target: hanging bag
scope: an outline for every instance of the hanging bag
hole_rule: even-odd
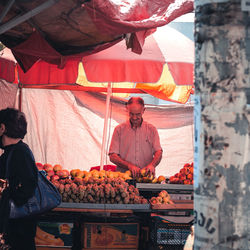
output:
[[[20,206],[16,206],[13,200],[10,199],[10,213],[9,218],[12,219],[23,218],[41,214],[47,212],[61,204],[61,196],[59,192],[55,186],[48,180],[45,174],[45,171],[39,171],[38,174],[38,184],[35,190],[34,194],[24,205]],[[9,177],[9,160],[13,150],[9,153],[9,154],[6,165],[7,165],[6,176]]]

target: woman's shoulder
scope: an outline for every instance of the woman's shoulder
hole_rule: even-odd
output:
[[[19,142],[14,145],[13,144],[13,149],[20,150],[30,150],[29,146],[24,142],[21,140]]]
[[[27,155],[31,154],[32,156],[32,152],[28,145],[22,141],[19,141],[18,143],[13,146],[13,153],[16,154],[22,154],[26,155],[29,154]]]

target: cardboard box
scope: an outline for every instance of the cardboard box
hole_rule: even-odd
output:
[[[137,249],[139,241],[139,223],[83,223],[83,233],[84,249],[104,249],[102,248],[109,249]]]
[[[189,201],[193,200],[193,194],[170,194],[171,200],[191,200]]]
[[[99,248],[82,248],[82,250],[102,250]],[[138,248],[124,248],[126,249],[122,248],[119,248],[119,250],[138,250]],[[104,248],[102,249],[109,250],[114,250],[114,248]],[[55,249],[50,249],[53,250],[57,250]],[[60,250],[62,249],[57,249]]]
[[[38,222],[37,229],[36,237],[35,238],[36,246],[47,246],[54,247],[71,248],[73,245],[73,229],[74,225],[73,223],[65,222]],[[44,247],[43,250],[45,249]]]
[[[66,247],[68,248],[62,247],[48,247],[38,246],[37,245],[36,250],[67,250],[72,249],[70,248]]]
[[[82,248],[82,250],[102,250],[99,248]],[[126,249],[122,248],[119,248],[119,250],[138,250],[138,248],[124,248]],[[114,248],[104,248],[102,249],[109,250],[114,250]],[[55,249],[50,249],[53,250],[57,250]],[[57,249],[60,250],[62,249]]]

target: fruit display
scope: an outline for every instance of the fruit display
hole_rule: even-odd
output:
[[[187,163],[180,169],[179,173],[177,173],[169,178],[169,183],[172,184],[181,184],[192,185],[193,183],[193,161],[191,164]]]
[[[89,171],[83,171],[79,169],[74,169],[69,172],[68,170],[63,169],[61,165],[57,164],[53,166],[54,165],[47,163],[43,164],[37,162],[36,164],[38,169],[46,171],[47,175],[47,178],[52,181],[61,179],[62,178],[69,178],[80,181],[88,182],[89,178],[92,179],[101,179],[101,180],[105,178],[118,178],[118,177],[126,181],[127,180],[133,180],[132,175],[130,170],[127,170],[125,173],[117,171],[116,172],[112,171],[98,170],[94,169],[88,172]],[[145,169],[141,169],[138,177],[136,177],[136,182],[139,183],[166,183],[166,178],[162,175],[155,177],[154,176],[147,173],[146,173]]]
[[[57,182],[54,182],[54,184],[58,189],[62,196],[63,202],[90,203],[96,203],[119,204],[145,204],[149,202],[139,195],[139,190],[132,185],[130,185],[122,179],[118,177],[119,178],[104,178],[103,180],[97,179],[89,179],[88,182],[81,182],[74,180],[69,179],[65,180],[62,179]]]
[[[128,171],[124,173],[101,170],[102,171],[94,170],[89,172],[76,169],[69,171],[63,169],[60,165],[56,165],[46,164],[37,163],[38,169],[46,171],[48,179],[54,184],[61,194],[63,202],[88,203],[96,203],[119,204],[144,204],[148,203],[147,199],[146,199],[139,195],[139,190],[132,185],[130,185],[125,181],[131,178],[131,173]]]
[[[159,177],[155,177],[151,174],[146,173],[146,170],[145,169],[141,169],[138,177],[136,178],[136,182],[139,183],[164,183],[166,182],[166,178],[164,176],[160,175]]]
[[[47,177],[56,187],[62,196],[62,201],[65,202],[86,203],[117,204],[145,204],[149,201],[139,194],[139,190],[133,185],[129,185],[128,182],[133,179],[131,173],[129,170],[124,173],[118,172],[94,169],[90,171],[83,171],[79,169],[73,169],[69,171],[65,169],[59,164],[54,165],[47,163],[44,164],[36,162],[38,170],[43,170],[47,173]],[[193,184],[193,163],[189,164],[185,164],[179,172],[169,178],[169,183],[174,184]],[[136,182],[147,183],[158,183],[165,184],[167,179],[163,176],[155,177],[146,173],[145,169],[142,169],[139,176],[136,178]],[[167,191],[164,190],[159,193],[158,197],[152,197],[150,200],[151,204],[173,204]]]
[[[157,205],[162,204],[174,204],[173,201],[172,201],[170,196],[166,190],[162,190],[158,195],[157,197],[152,197],[150,200],[150,202],[152,205],[159,204]]]
[[[99,180],[103,180],[105,178],[120,178],[126,181],[127,180],[132,180],[131,173],[129,170],[124,173],[118,171],[116,172],[111,171],[101,170],[100,171],[95,169],[89,172],[87,171],[82,171],[79,169],[74,169],[70,171],[70,174],[71,178],[75,180],[76,179],[80,181],[83,181],[88,182],[89,179]]]

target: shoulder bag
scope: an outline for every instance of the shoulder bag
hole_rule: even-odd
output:
[[[38,174],[38,184],[35,190],[34,194],[24,205],[20,206],[16,206],[13,200],[11,198],[10,201],[10,213],[9,218],[12,219],[23,218],[41,214],[47,212],[61,204],[61,196],[59,192],[55,186],[49,181],[45,175],[45,171],[39,171]],[[7,179],[9,176],[9,160],[12,152],[11,151],[6,162],[7,168],[6,172],[7,174]]]

